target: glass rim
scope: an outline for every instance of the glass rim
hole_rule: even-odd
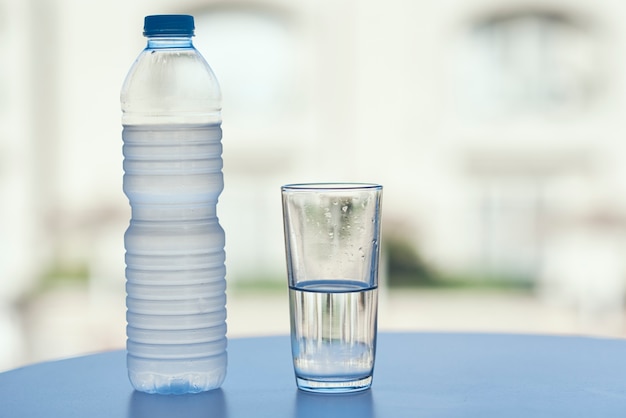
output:
[[[289,191],[338,191],[361,190],[382,190],[383,186],[379,184],[375,183],[344,182],[343,182],[320,182],[316,183],[294,183],[281,186],[282,192]]]

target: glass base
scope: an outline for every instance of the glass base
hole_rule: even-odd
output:
[[[369,389],[372,383],[372,375],[361,379],[348,381],[342,380],[326,380],[322,381],[318,380],[313,380],[296,376],[296,382],[299,389],[307,392],[326,393],[343,393],[363,391]]]

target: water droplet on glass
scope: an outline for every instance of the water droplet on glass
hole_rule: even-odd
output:
[[[345,206],[342,206],[341,210],[345,213],[346,211],[347,213],[348,207],[346,204]]]

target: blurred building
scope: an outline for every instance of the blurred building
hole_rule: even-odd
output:
[[[119,90],[128,68],[145,43],[141,33],[144,15],[162,13],[192,13],[196,18],[196,44],[218,75],[223,88],[225,188],[218,211],[227,234],[228,280],[285,279],[279,185],[290,182],[323,181],[364,181],[384,184],[384,222],[402,225],[400,238],[411,242],[430,266],[449,275],[479,276],[534,284],[545,297],[592,312],[623,309],[626,175],[623,116],[626,112],[624,66],[626,6],[614,0],[600,0],[589,4],[560,0],[451,0],[436,2],[404,0],[301,1],[273,0],[224,1],[206,0],[152,0],[89,2],[74,0],[0,0],[0,148],[0,313],[0,334],[11,336],[0,343],[0,359],[38,358],[37,346],[49,354],[65,352],[57,333],[65,333],[67,344],[85,344],[81,349],[106,346],[123,334],[123,236],[130,212],[121,190],[122,172]],[[44,282],[69,276],[87,281],[74,289],[77,298],[48,300]],[[86,303],[83,322],[76,320],[76,303]],[[114,326],[105,307],[116,313]],[[85,338],[74,342],[78,328]],[[28,332],[38,329],[38,341]],[[35,305],[33,299],[51,303]]]

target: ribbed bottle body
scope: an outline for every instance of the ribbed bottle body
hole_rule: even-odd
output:
[[[126,252],[127,360],[129,377],[134,388],[142,392],[171,394],[199,392],[214,389],[221,385],[226,375],[227,355],[226,325],[225,236],[217,218],[217,201],[223,188],[220,104],[220,92],[213,73],[188,40],[181,42],[165,41],[144,50],[131,69],[122,89],[124,174],[123,187],[131,207],[131,221],[124,238]]]

